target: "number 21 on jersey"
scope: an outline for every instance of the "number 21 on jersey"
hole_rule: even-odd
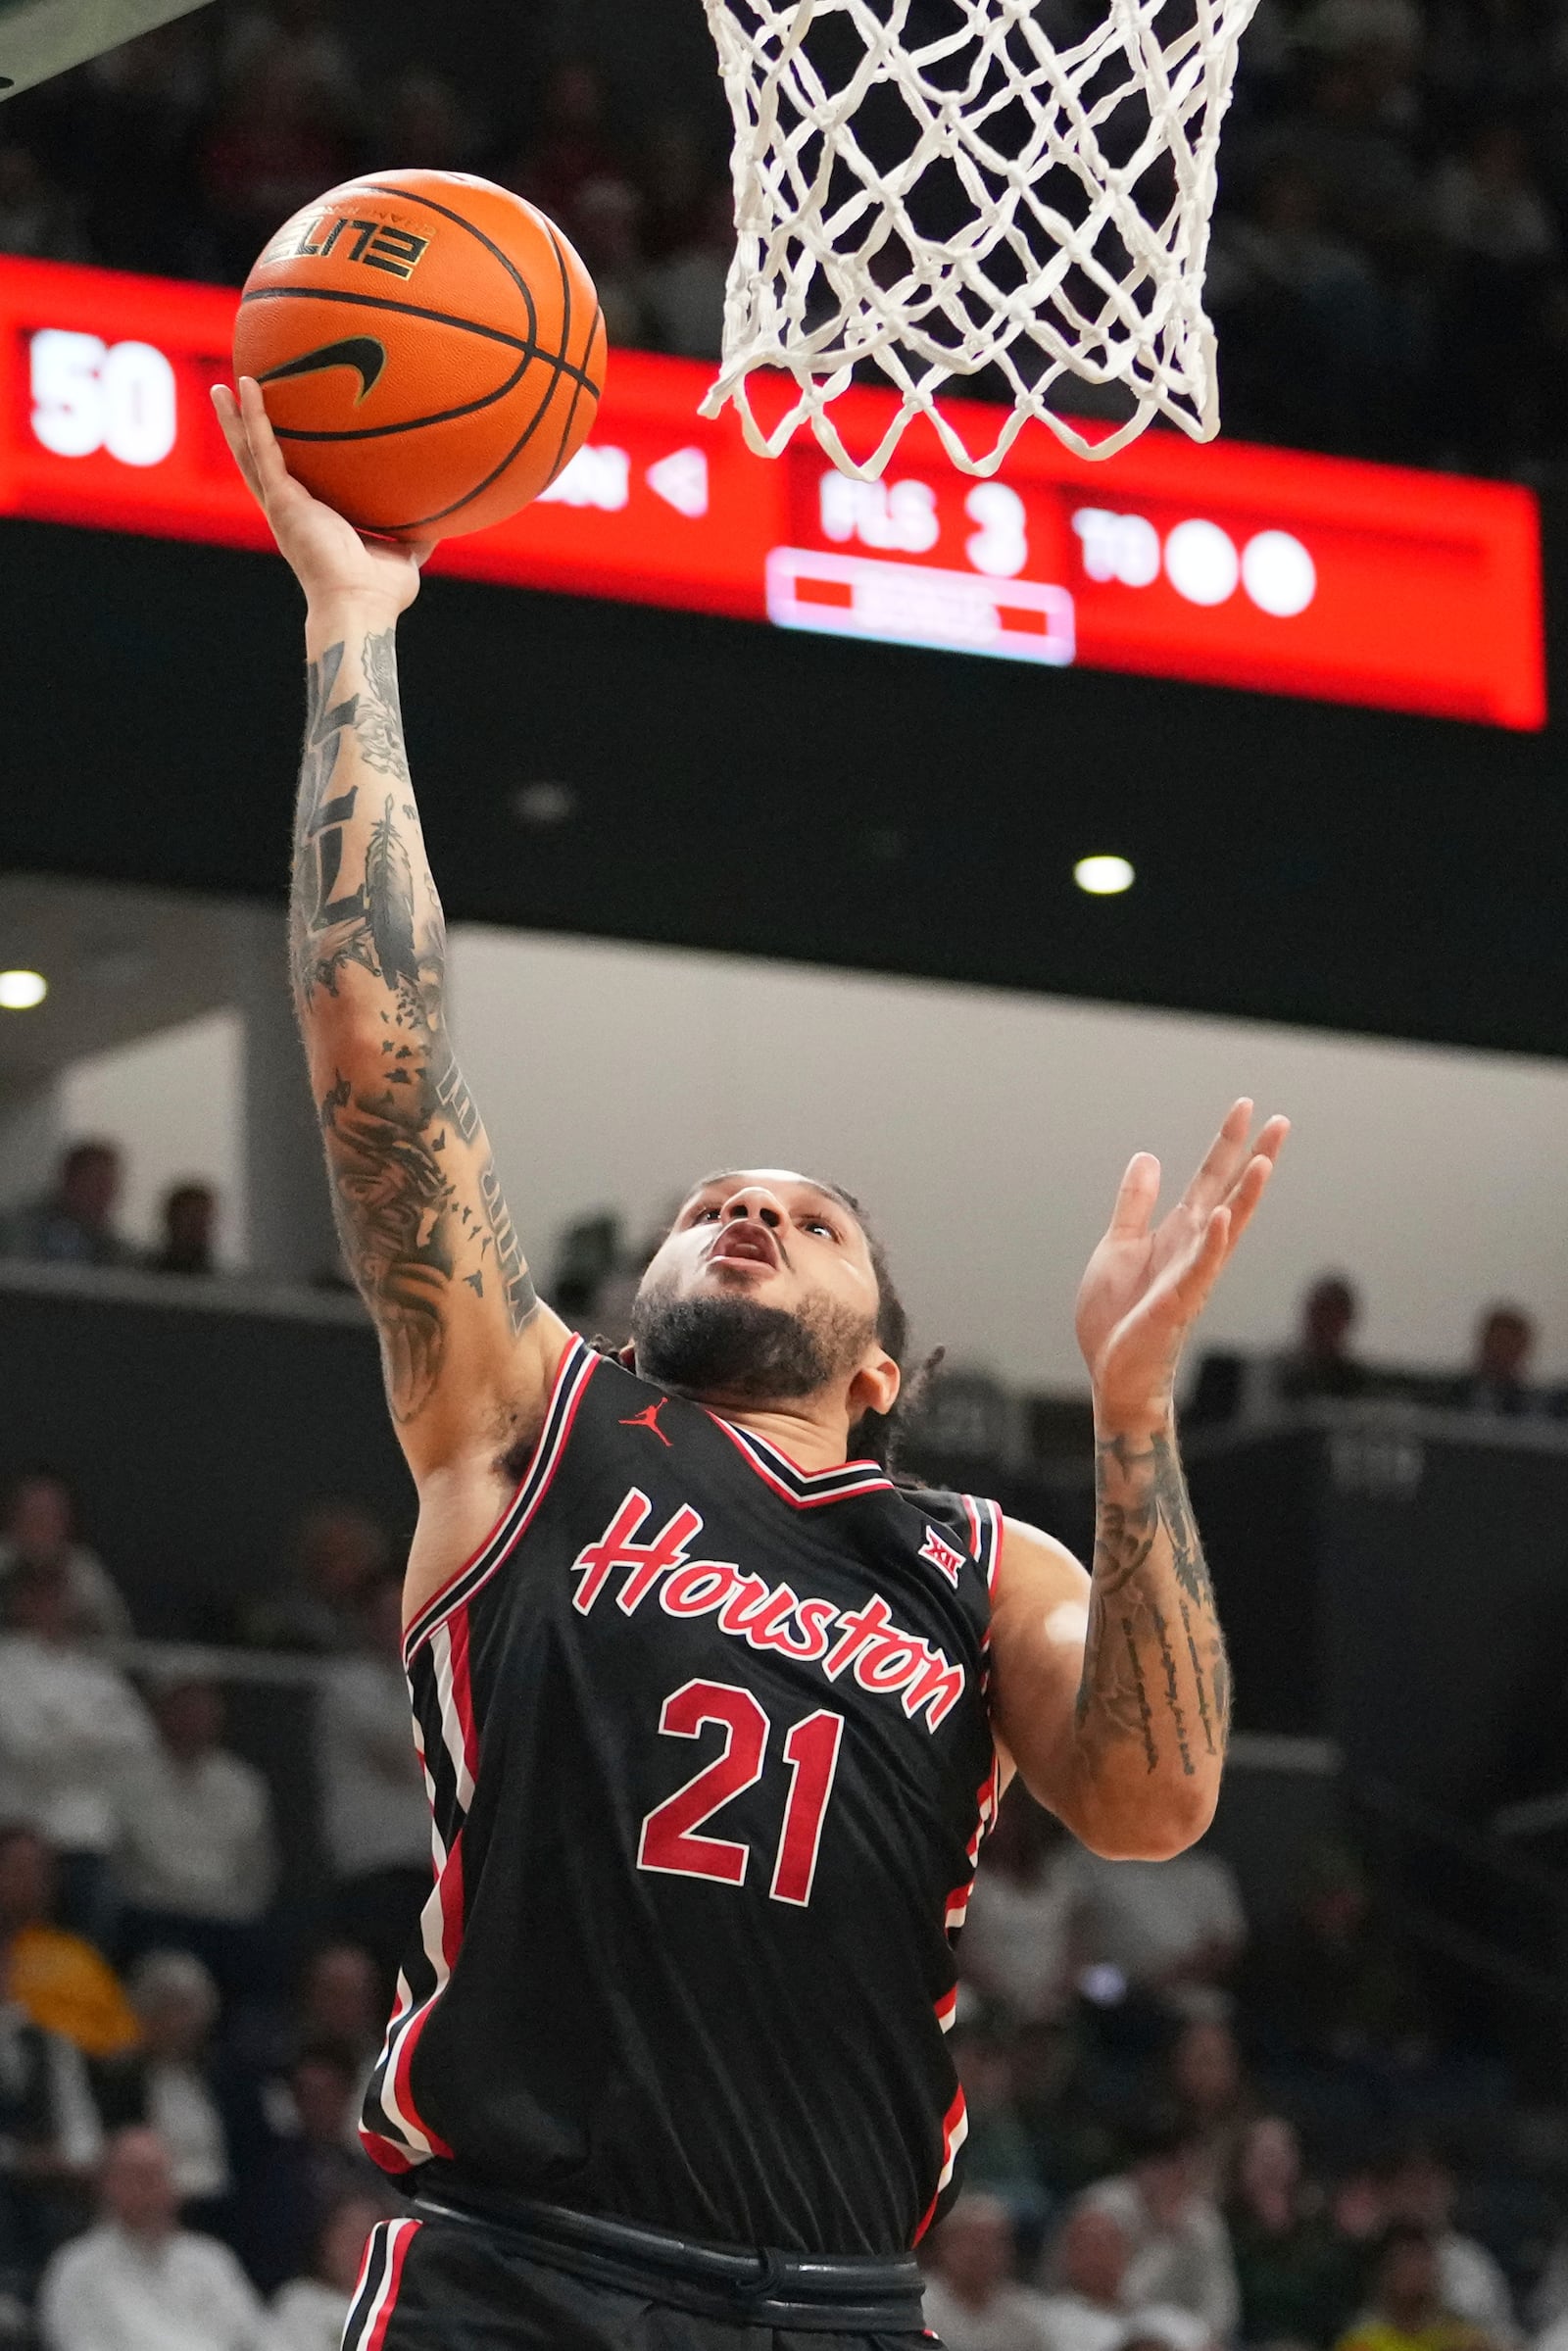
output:
[[[658,1728],[664,1737],[696,1738],[710,1723],[722,1728],[725,1741],[719,1754],[643,1819],[638,1849],[638,1867],[655,1872],[702,1878],[743,1886],[751,1855],[746,1843],[699,1833],[705,1822],[762,1777],[772,1724],[753,1692],[734,1685],[693,1679],[664,1699]],[[826,1807],[832,1788],[844,1725],[841,1715],[822,1708],[791,1727],[782,1743],[791,1781],[769,1891],[771,1898],[801,1907],[809,1901]]]

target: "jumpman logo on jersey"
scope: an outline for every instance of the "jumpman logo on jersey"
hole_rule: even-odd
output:
[[[635,1416],[621,1420],[620,1425],[633,1428],[647,1428],[667,1447],[671,1447],[671,1441],[658,1424],[658,1415],[667,1401],[667,1397],[662,1396],[658,1401]]]

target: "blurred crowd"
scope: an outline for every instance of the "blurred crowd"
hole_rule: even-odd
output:
[[[203,1651],[139,1645],[109,1524],[86,1528],[67,1480],[34,1463],[0,1494],[0,2339],[74,2351],[334,2351],[365,2231],[389,2200],[353,2129],[402,1949],[429,1886],[429,1828],[399,1653],[401,1561],[389,1531],[349,1498],[312,1507],[252,1593],[203,1606]],[[968,2108],[966,2192],[926,2248],[930,2322],[953,2351],[1568,2351],[1568,2109],[1504,2064],[1468,1989],[1420,1943],[1341,1814],[1297,1841],[1282,1891],[1244,1887],[1217,1837],[1162,1865],[1096,1859],[1014,1788],[988,1841],[959,1948],[962,1992],[953,2040]],[[1313,1285],[1294,1345],[1266,1358],[1208,1357],[1192,1408],[1240,1421],[1302,1400],[1376,1397],[1400,1379],[1357,1354],[1355,1292],[1337,1274]],[[51,1186],[0,1227],[5,1249],[55,1263],[123,1266],[114,1147],[85,1141],[65,1151]],[[1500,1303],[1483,1317],[1474,1363],[1427,1399],[1506,1416],[1559,1413],[1561,1398],[1533,1380],[1528,1317]],[[615,1331],[641,1263],[612,1219],[592,1218],[564,1236],[552,1289],[579,1325]],[[151,1263],[212,1271],[212,1214],[198,1236],[171,1227]]]
[[[1531,2174],[1508,2143],[1499,2089],[1400,1941],[1352,1851],[1332,1840],[1312,1850],[1291,1907],[1261,1931],[1251,1930],[1233,1875],[1207,1846],[1166,1864],[1107,1863],[1083,1852],[1016,1788],[1006,1797],[974,1891],[962,1940],[957,2055],[970,2116],[966,2191],[930,2247],[927,2318],[953,2351],[1220,2351],[1229,2344],[1377,2351],[1506,2351],[1534,2335],[1559,2351],[1568,2302],[1568,2237],[1557,2173]]]
[[[38,1467],[13,1478],[0,1514],[0,2340],[75,2351],[336,2351],[367,2230],[391,2206],[386,2183],[358,2147],[354,2124],[388,2011],[395,1968],[430,1884],[428,1808],[412,1739],[400,1653],[400,1574],[385,1533],[359,1507],[325,1503],[303,1521],[263,1601],[234,1610],[226,1679],[125,1647],[131,1614],[111,1566],[80,1538],[73,1494],[57,1475]],[[311,1683],[303,1772],[312,1818],[288,1817],[291,1795],[230,1741],[229,1693],[287,1653]],[[301,1880],[302,1845],[314,1848],[315,1872]]]
[[[39,1468],[14,1478],[0,1505],[0,2341],[76,2351],[335,2351],[365,2232],[392,2202],[354,2135],[400,1952],[429,1887],[428,1822],[399,1657],[399,1565],[385,1531],[345,1500],[312,1510],[259,1600],[237,1604],[221,1654],[126,1648],[129,1612],[112,1562],[86,1542],[65,1482]],[[1168,1863],[1105,1862],[1085,1851],[1015,1786],[987,1844],[958,1950],[962,1985],[953,2043],[968,2108],[966,2192],[926,2249],[930,2322],[953,2351],[1226,2351],[1236,2345],[1384,2351],[1562,2351],[1568,2339],[1568,2114],[1517,2096],[1465,2011],[1405,1942],[1353,1847],[1334,1833],[1309,1843],[1284,1909],[1257,1919],[1214,1839]],[[260,1766],[231,1700],[256,1671],[286,1667],[311,1687],[307,1806]],[[289,1864],[313,1838],[322,1865],[310,1884]]]
[[[1540,1336],[1534,1318],[1520,1303],[1501,1299],[1484,1306],[1476,1322],[1470,1359],[1461,1371],[1447,1372],[1369,1362],[1354,1347],[1354,1334],[1361,1310],[1360,1297],[1348,1276],[1330,1272],[1313,1281],[1301,1302],[1298,1332],[1293,1344],[1272,1353],[1252,1355],[1214,1349],[1200,1360],[1185,1411],[1186,1424],[1264,1421],[1299,1405],[1325,1401],[1376,1403],[1397,1400],[1434,1409],[1479,1413],[1516,1421],[1568,1420],[1568,1386],[1540,1379],[1535,1366]]]
[[[118,1222],[123,1176],[122,1153],[114,1142],[97,1138],[75,1141],[62,1154],[51,1186],[34,1200],[0,1214],[0,1257],[99,1268],[135,1267],[160,1272],[205,1277],[218,1271],[217,1240],[220,1203],[215,1187],[202,1180],[186,1180],[170,1187],[159,1205],[159,1240],[149,1249],[137,1249],[122,1236]]]
[[[1297,1406],[1323,1401],[1381,1403],[1395,1398],[1435,1409],[1481,1413],[1520,1420],[1568,1421],[1568,1387],[1538,1375],[1539,1332],[1533,1315],[1516,1300],[1487,1302],[1477,1314],[1468,1361],[1454,1370],[1372,1362],[1355,1346],[1363,1302],[1349,1276],[1327,1271],[1311,1283],[1300,1302],[1297,1332],[1286,1346],[1260,1354],[1214,1348],[1198,1359],[1182,1407],[1185,1426],[1265,1422]],[[619,1344],[629,1335],[631,1309],[640,1278],[662,1236],[658,1229],[634,1235],[613,1214],[600,1213],[574,1222],[560,1237],[547,1294],[568,1322]],[[1006,1443],[1004,1390],[981,1372],[944,1370],[917,1424],[928,1446],[974,1461],[1018,1450]],[[1082,1452],[1082,1432],[1067,1413],[1057,1432],[1045,1412],[1032,1449],[1049,1455],[1057,1441],[1070,1452]]]
[[[1565,427],[1550,388],[1568,346],[1568,15],[1563,0],[1263,0],[1243,43],[1236,98],[1225,127],[1208,288],[1220,339],[1227,428],[1237,437],[1529,477],[1562,454]],[[237,283],[272,231],[296,209],[357,170],[393,165],[481,171],[538,202],[568,230],[596,276],[614,341],[707,358],[716,351],[733,221],[716,79],[691,88],[686,112],[657,112],[621,78],[610,29],[599,53],[561,58],[514,94],[486,86],[437,12],[423,26],[420,62],[389,71],[372,15],[330,0],[221,0],[7,105],[0,114],[0,250]],[[1057,40],[1079,38],[1099,13],[1095,0],[1051,0]]]
[[[1293,1343],[1269,1354],[1212,1350],[1199,1362],[1183,1410],[1187,1425],[1265,1421],[1296,1405],[1323,1400],[1375,1402],[1396,1397],[1421,1405],[1527,1420],[1568,1421],[1568,1386],[1541,1380],[1534,1369],[1540,1334],[1529,1311],[1515,1300],[1491,1301],[1478,1315],[1469,1362],[1454,1372],[1368,1362],[1353,1343],[1362,1302],[1350,1278],[1335,1271],[1316,1278],[1303,1298]],[[62,1151],[50,1184],[35,1198],[0,1213],[0,1258],[95,1268],[133,1268],[199,1278],[219,1274],[221,1202],[211,1182],[186,1178],[169,1187],[158,1207],[158,1236],[151,1247],[135,1247],[122,1232],[124,1160],[115,1141],[95,1137],[74,1141]],[[628,1336],[635,1290],[662,1235],[657,1229],[633,1238],[614,1214],[600,1212],[569,1224],[560,1235],[547,1290],[554,1305],[572,1326],[620,1344]],[[947,1376],[938,1392],[943,1448],[984,1453],[988,1397],[995,1386],[980,1375]],[[341,1267],[321,1267],[317,1280],[321,1288],[347,1287]],[[951,1445],[951,1427],[972,1421],[968,1444]]]
[[[156,30],[9,104],[0,115],[0,252],[99,263],[118,269],[238,283],[277,227],[300,207],[360,171],[393,166],[480,171],[535,201],[567,230],[594,274],[613,342],[704,356],[716,349],[724,280],[733,243],[725,152],[679,116],[640,122],[612,103],[603,74],[586,60],[561,63],[512,112],[492,86],[482,97],[429,63],[386,72],[380,27],[368,10],[334,12],[331,0],[225,1]]]

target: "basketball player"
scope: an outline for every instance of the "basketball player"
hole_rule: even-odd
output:
[[[379,1333],[390,1404],[420,1498],[408,1577],[406,1660],[434,1820],[435,1877],[365,2108],[365,2143],[413,2202],[372,2237],[345,2340],[356,2351],[761,2351],[921,2340],[916,2243],[953,2194],[965,2110],[943,2037],[955,2015],[955,1948],[984,1829],[1011,1773],[1103,1855],[1166,1857],[1200,1836],[1214,1808],[1229,1718],[1226,1655],[1175,1448],[1171,1394],[1180,1345],[1259,1200],[1287,1128],[1237,1102],[1182,1200],[1154,1227],[1157,1163],[1134,1157],[1077,1301],[1098,1424],[1099,1518],[1093,1581],[1059,1544],[983,1500],[896,1484],[889,1474],[906,1328],[882,1251],[855,1201],[832,1184],[778,1170],[723,1170],[696,1184],[643,1280],[626,1355],[596,1352],[538,1299],[443,1015],[444,937],[406,763],[394,657],[395,623],[417,592],[418,554],[360,536],[288,476],[253,381],[216,397],[230,445],[307,596],[308,705],[292,898],[294,982],[343,1245]]]

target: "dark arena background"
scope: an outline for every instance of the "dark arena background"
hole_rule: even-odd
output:
[[[1225,126],[1208,274],[1225,429],[1205,447],[1159,428],[1095,468],[1032,426],[984,487],[912,433],[879,484],[845,480],[806,434],[771,467],[697,411],[716,360],[733,228],[726,116],[700,0],[215,0],[125,41],[84,8],[74,51],[26,0],[1,17],[0,190],[0,2343],[91,2351],[330,2351],[385,2187],[351,2129],[430,1866],[425,1795],[409,1739],[394,1589],[415,1515],[368,1324],[339,1260],[288,996],[282,918],[301,709],[297,591],[231,470],[206,393],[224,374],[237,287],[277,223],[328,186],[375,166],[480,171],[562,223],[596,278],[612,344],[608,391],[587,446],[537,508],[438,553],[400,646],[410,753],[449,924],[454,1020],[543,1294],[576,1328],[616,1341],[668,1208],[710,1166],[804,1166],[863,1196],[884,1233],[921,1347],[948,1349],[907,1440],[910,1465],[1092,1548],[1094,1452],[1072,1298],[1129,1153],[1150,1148],[1177,1179],[1236,1095],[1296,1122],[1278,1183],[1183,1364],[1182,1444],[1234,1662],[1236,1736],[1216,1822],[1197,1849],[1163,1864],[1097,1860],[1015,1788],[985,1855],[962,1942],[955,2048],[970,2115],[964,2198],[921,2251],[949,2351],[1565,2350],[1568,2323],[1568,16],[1555,0],[1260,0]],[[116,2187],[104,2155],[127,2124],[165,2135],[185,2226],[228,2249],[176,2335],[127,2295],[104,2333],[47,2283]],[[1041,0],[1060,41],[1094,22],[1093,0]],[[846,405],[870,434],[886,396],[858,385]]]

